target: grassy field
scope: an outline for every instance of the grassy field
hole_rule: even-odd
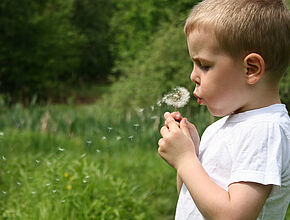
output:
[[[132,113],[124,115],[118,115],[109,109],[104,110],[99,106],[94,105],[80,106],[31,106],[24,109],[20,104],[9,108],[3,104],[0,109],[0,219],[33,219],[38,220],[45,219],[117,219],[158,219],[173,219],[177,198],[175,184],[175,172],[157,155],[157,142],[160,136],[158,131],[163,122],[161,116],[166,109],[151,107],[147,109],[137,109]],[[194,114],[190,108],[184,108],[182,113],[187,116],[192,115],[191,120],[196,122],[200,133],[209,124],[211,119],[205,109],[201,109],[198,114]]]

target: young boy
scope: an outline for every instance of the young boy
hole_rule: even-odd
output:
[[[214,116],[226,116],[208,127],[204,133],[199,144],[199,137],[194,125],[190,123],[178,113],[165,113],[165,125],[160,130],[162,137],[158,143],[159,147],[158,152],[164,160],[177,170],[177,187],[179,195],[175,219],[183,220],[187,219],[220,219],[224,220],[231,219],[236,220],[240,219],[283,220],[289,203],[290,192],[290,120],[285,105],[280,103],[279,92],[279,82],[289,64],[290,54],[290,13],[282,0],[204,0],[195,7],[186,21],[185,30],[187,38],[189,53],[194,63],[191,79],[196,85],[194,94],[199,104],[205,105]]]

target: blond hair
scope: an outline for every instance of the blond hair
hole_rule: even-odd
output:
[[[274,74],[276,79],[280,79],[289,64],[290,56],[290,14],[288,9],[283,0],[204,0],[194,7],[186,21],[184,30],[187,37],[194,29],[207,28],[213,30],[221,48],[235,58],[242,58],[248,53],[255,52],[261,55],[264,59],[266,66],[266,71]]]

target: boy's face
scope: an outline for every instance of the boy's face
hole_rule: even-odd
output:
[[[244,77],[245,71],[244,72],[243,61],[239,62],[235,60],[223,51],[219,49],[218,43],[213,33],[202,30],[194,30],[187,38],[189,53],[194,63],[194,67],[190,79],[197,85],[194,91],[194,95],[199,103],[199,104],[206,105],[211,113],[216,116],[223,116],[235,112],[239,112],[245,110],[248,98],[246,92],[245,94],[247,84]]]

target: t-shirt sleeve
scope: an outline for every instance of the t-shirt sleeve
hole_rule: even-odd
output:
[[[237,139],[229,141],[229,147],[231,148],[232,160],[233,161],[229,185],[235,182],[254,182],[266,185],[271,184],[275,185],[274,186],[271,192],[279,190],[279,186],[281,186],[282,153],[282,131],[278,124],[266,122],[260,122],[256,124],[246,127],[240,129]]]

